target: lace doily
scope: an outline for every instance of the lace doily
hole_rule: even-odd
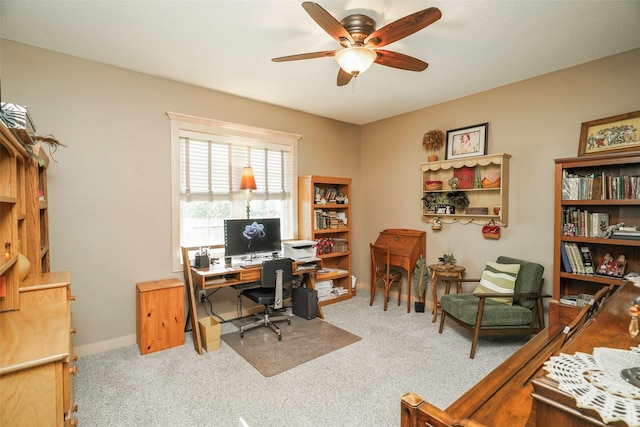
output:
[[[560,354],[549,359],[544,365],[549,377],[559,382],[559,389],[574,397],[578,407],[595,410],[605,423],[616,421],[621,421],[630,426],[640,426],[640,388],[630,384],[621,377],[621,370],[640,366],[640,346],[629,350],[624,350],[609,348],[596,348],[593,355],[579,352],[574,355]]]

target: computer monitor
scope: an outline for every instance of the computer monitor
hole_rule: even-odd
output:
[[[280,251],[281,245],[280,218],[264,218],[262,219],[229,219],[224,221],[225,252],[225,256],[237,256],[265,252],[275,252]]]

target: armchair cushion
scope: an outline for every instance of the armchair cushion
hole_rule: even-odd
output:
[[[521,267],[521,264],[502,264],[494,262],[487,262],[479,283],[473,293],[488,293],[513,294],[517,277]],[[491,298],[493,301],[509,305],[513,304],[513,298]]]
[[[531,324],[532,318],[532,310],[516,304],[510,305],[495,301],[491,298],[486,298],[484,309],[480,327],[484,328],[496,326],[502,328],[511,326],[518,327]],[[478,309],[478,303],[479,299],[476,295],[470,294],[451,294],[443,296],[440,302],[444,311],[445,311],[453,317],[469,325],[475,325]]]

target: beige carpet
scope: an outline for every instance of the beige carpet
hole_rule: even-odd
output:
[[[271,377],[304,363],[361,340],[361,338],[318,318],[308,320],[295,316],[291,316],[291,325],[287,325],[286,321],[277,323],[281,330],[282,340],[277,340],[277,334],[267,327],[259,327],[245,332],[244,338],[240,338],[239,331],[222,335],[221,339],[225,342],[246,360],[256,369],[266,377]],[[243,323],[248,323],[250,319],[232,322],[237,326]]]

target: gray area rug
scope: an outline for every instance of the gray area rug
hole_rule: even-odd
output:
[[[222,335],[221,339],[233,349],[265,377],[270,377],[278,374],[358,341],[360,337],[333,325],[319,318],[308,320],[292,315],[290,326],[285,321],[277,323],[281,330],[283,340],[279,341],[275,332],[268,327],[259,327],[245,332],[244,337],[240,338],[239,332],[234,332]],[[232,322],[237,327],[250,321],[244,320]]]

